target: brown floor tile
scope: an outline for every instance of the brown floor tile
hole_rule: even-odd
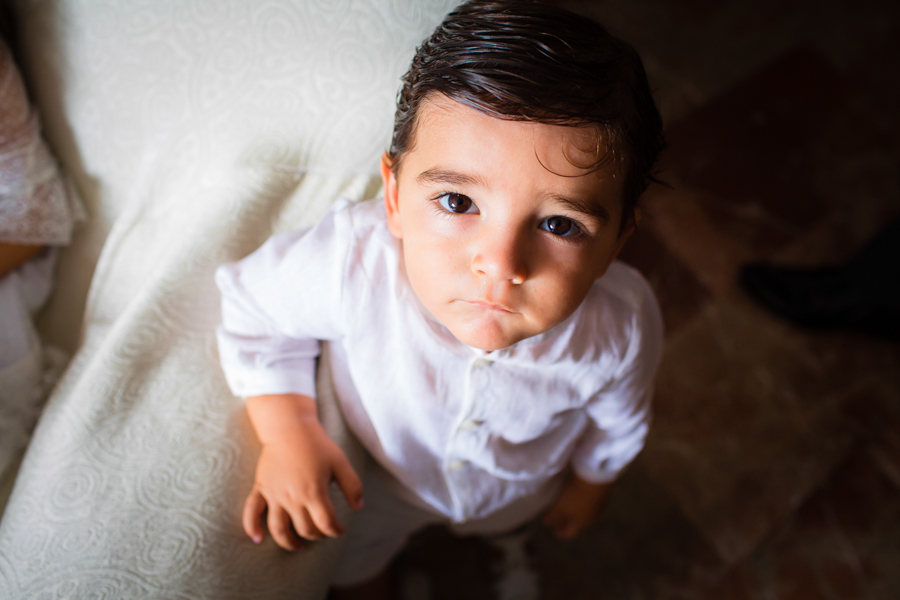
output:
[[[828,482],[805,504],[777,542],[765,550],[782,563],[792,556],[802,556],[815,574],[817,588],[828,598],[852,599],[861,598],[896,598],[900,588],[900,572],[896,569],[900,561],[900,491],[880,473],[865,446],[861,444],[834,473]]]
[[[647,192],[643,199],[646,224],[645,228],[651,230],[675,259],[689,271],[699,284],[714,296],[721,297],[733,295],[737,288],[737,273],[740,266],[755,257],[742,241],[730,235],[715,223],[704,208],[698,192],[684,189],[677,181],[672,181],[676,189],[669,189],[656,186]]]
[[[713,586],[695,582],[692,588],[699,598],[714,600],[736,598],[786,600],[885,600],[898,597],[900,590],[900,572],[895,568],[900,562],[900,493],[882,477],[870,460],[865,445],[857,445],[824,485],[768,540],[741,564],[736,566]]]
[[[871,443],[868,447],[869,454],[875,466],[879,471],[883,477],[891,483],[898,493],[900,493],[900,431],[893,429],[880,439]]]
[[[706,192],[698,197],[713,221],[730,235],[736,236],[753,249],[767,249],[783,245],[820,220],[827,208],[812,185],[815,172],[819,166],[817,146],[823,125],[842,104],[846,94],[846,87],[839,73],[823,58],[809,48],[797,48],[669,128],[668,161],[685,186]]]
[[[709,581],[721,572],[722,567],[713,550],[683,514],[668,492],[657,484],[647,471],[643,460],[639,458],[617,483],[600,520],[574,542],[562,542],[552,539],[546,531],[539,531],[535,539],[535,562],[542,575],[542,600],[661,598],[677,598],[694,580]]]
[[[764,588],[770,594],[777,598],[787,600],[830,600],[829,596],[821,589],[819,578],[810,565],[803,561],[797,561],[779,565],[776,584]]]
[[[667,250],[656,232],[649,226],[641,225],[628,241],[619,258],[641,271],[651,285],[659,301],[662,311],[666,335],[670,335],[683,324],[695,316],[710,299],[711,295],[707,288],[700,283],[692,271],[686,267],[678,257]]]
[[[821,374],[805,334],[745,305],[717,302],[669,339],[657,383],[654,426],[645,451],[648,469],[678,501],[681,508],[730,564],[746,556],[824,480],[849,446],[853,428],[842,420],[842,395],[831,388]]]
[[[698,600],[755,600],[759,599],[758,588],[758,574],[741,565],[732,569],[720,581],[713,585],[705,587],[699,584],[694,586],[694,597]]]

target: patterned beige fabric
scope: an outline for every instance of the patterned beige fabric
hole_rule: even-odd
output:
[[[268,542],[258,548],[242,534],[239,520],[243,498],[250,486],[257,449],[239,400],[230,396],[218,365],[213,330],[219,319],[218,295],[211,277],[216,265],[248,254],[273,232],[312,223],[339,195],[359,199],[376,191],[375,166],[388,141],[398,80],[415,47],[455,2],[443,0],[127,0],[119,2],[20,0],[17,5],[23,67],[41,111],[47,137],[84,196],[91,220],[61,256],[58,288],[42,324],[47,337],[82,343],[39,424],[0,525],[0,598],[322,598],[340,542],[317,544],[307,553],[288,554]],[[360,458],[332,404],[323,401],[323,418],[359,467]],[[81,333],[77,326],[88,280],[90,289]]]

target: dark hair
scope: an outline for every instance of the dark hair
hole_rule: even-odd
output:
[[[631,215],[639,197],[654,179],[652,168],[665,143],[661,118],[654,102],[640,58],[631,46],[608,33],[602,26],[580,15],[532,0],[467,1],[451,12],[417,50],[398,96],[392,142],[388,154],[396,174],[405,153],[413,149],[418,112],[424,100],[437,93],[499,118],[572,126],[595,126],[608,151],[592,167],[598,170],[606,160],[618,160],[623,168],[623,227]]]

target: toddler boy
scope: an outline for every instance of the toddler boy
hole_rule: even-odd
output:
[[[540,514],[559,537],[573,537],[595,518],[610,482],[641,448],[648,428],[653,377],[661,352],[661,320],[654,296],[641,275],[614,260],[637,223],[636,201],[652,179],[651,170],[663,143],[660,120],[637,53],[591,21],[539,2],[468,2],[454,10],[418,50],[399,94],[392,145],[381,161],[385,198],[356,204],[340,202],[311,230],[275,236],[245,260],[221,267],[216,278],[223,295],[223,323],[219,330],[220,357],[233,393],[247,397],[247,410],[262,445],[255,485],[245,504],[244,529],[257,542],[263,538],[263,514],[271,536],[284,548],[344,532],[328,496],[328,484],[335,479],[351,506],[358,509],[334,584],[353,587],[379,575],[413,530],[430,522],[446,521],[465,532],[495,532],[515,528]],[[346,421],[374,461],[364,487],[340,450],[327,436],[316,418],[314,368],[322,340],[326,340],[334,390]]]

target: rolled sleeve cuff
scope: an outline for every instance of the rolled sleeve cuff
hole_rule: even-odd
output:
[[[255,396],[271,394],[300,394],[315,398],[316,393],[314,372],[315,360],[310,358],[308,368],[301,368],[285,370],[275,369],[262,372],[251,370],[234,370],[226,371],[226,380],[233,394],[245,398]]]
[[[632,462],[642,449],[644,445],[648,428],[647,423],[641,423],[632,430],[629,435],[610,441],[592,441],[589,435],[576,450],[571,461],[571,465],[576,475],[587,482],[594,483],[606,483],[614,480],[627,465]],[[597,435],[603,435],[598,430]]]
[[[583,464],[577,461],[573,461],[571,466],[576,476],[584,481],[594,484],[608,483],[614,481],[622,469],[609,470]]]

